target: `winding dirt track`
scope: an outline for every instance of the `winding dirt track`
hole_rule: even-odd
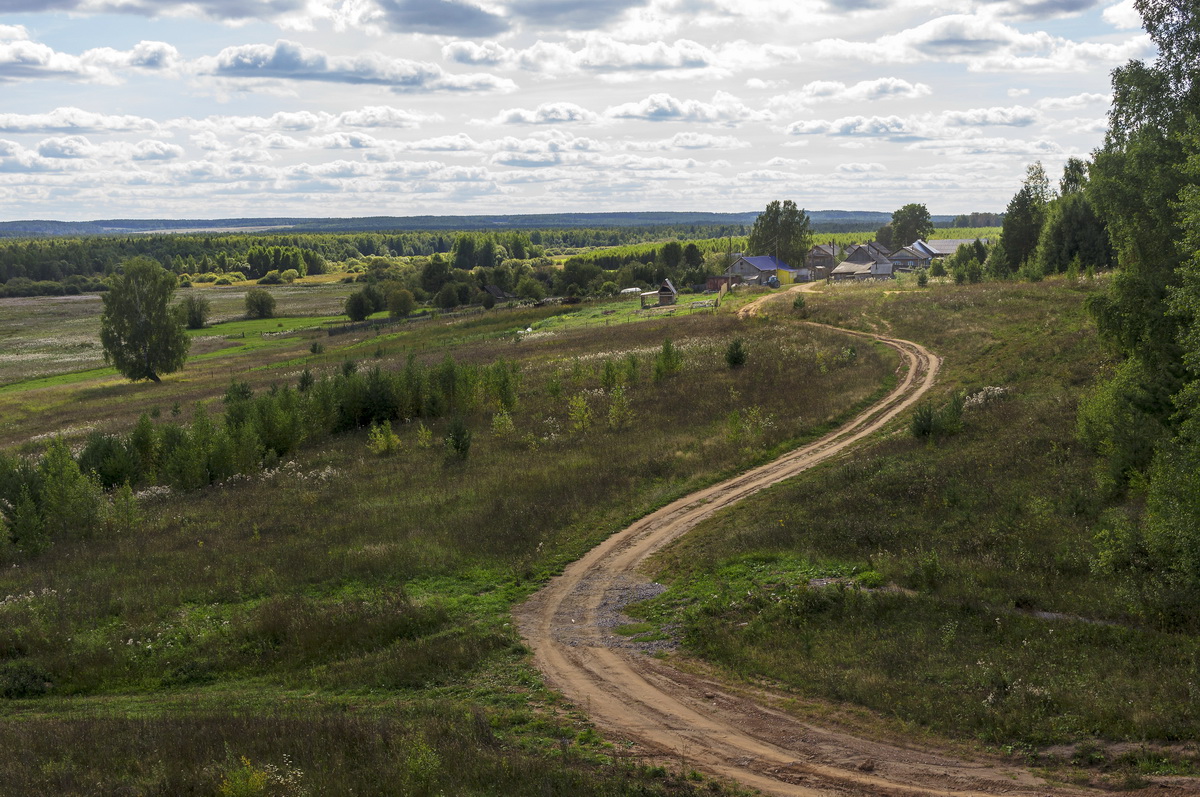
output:
[[[770,707],[767,694],[747,697],[744,689],[734,692],[716,682],[682,672],[636,649],[607,629],[614,607],[647,582],[638,572],[642,562],[721,509],[837,455],[879,429],[913,405],[934,383],[941,361],[915,342],[861,334],[896,349],[903,359],[903,379],[891,394],[838,430],[772,462],[671,503],[612,536],[569,567],[514,612],[518,626],[548,682],[614,737],[633,741],[643,751],[776,795],[952,795],[956,796],[1076,794],[1080,792],[1051,788],[1027,771],[990,761],[970,762],[916,747],[872,741],[808,723]],[[742,310],[747,316],[759,309],[757,304]]]

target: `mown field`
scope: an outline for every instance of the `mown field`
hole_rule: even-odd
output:
[[[510,622],[510,607],[597,541],[651,508],[821,432],[894,383],[896,362],[890,351],[783,317],[743,323],[728,309],[631,322],[628,308],[594,305],[582,310],[503,311],[337,336],[307,330],[194,363],[157,385],[125,383],[103,373],[11,383],[2,394],[7,454],[35,457],[58,430],[76,450],[97,430],[125,434],[144,413],[162,436],[187,431],[198,401],[221,424],[231,378],[260,396],[296,382],[306,368],[319,380],[348,372],[399,371],[412,361],[433,368],[451,358],[461,370],[503,361],[518,375],[516,403],[506,415],[482,397],[462,404],[471,438],[465,458],[446,448],[449,413],[393,426],[400,449],[384,457],[371,450],[366,429],[313,437],[269,467],[194,491],[142,484],[135,514],[90,536],[60,535],[42,553],[0,552],[0,794],[257,794],[386,793],[409,794],[681,794],[718,789],[686,772],[643,766],[609,745],[541,685]],[[679,370],[655,373],[667,337],[682,357]],[[724,354],[735,338],[743,339],[749,360],[731,370]],[[288,315],[274,322],[300,330],[307,319]],[[244,321],[205,330],[218,337]]]
[[[1147,627],[1132,616],[1120,583],[1094,572],[1095,536],[1106,507],[1140,499],[1136,495],[1102,498],[1093,475],[1099,463],[1074,438],[1076,406],[1108,364],[1083,303],[1097,285],[1060,279],[1037,283],[931,284],[927,289],[896,290],[896,286],[834,286],[806,302],[812,319],[852,328],[875,330],[920,342],[946,359],[932,409],[942,411],[956,393],[968,396],[957,432],[917,438],[905,427],[837,462],[826,464],[715,517],[659,556],[654,576],[672,587],[655,601],[636,607],[638,616],[678,631],[688,654],[716,664],[731,677],[772,682],[806,699],[860,707],[866,721],[1014,750],[1081,781],[1112,769],[1109,783],[1136,785],[1144,773],[1194,774],[1200,764],[1200,639]]]

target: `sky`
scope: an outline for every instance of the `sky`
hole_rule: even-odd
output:
[[[1056,180],[1067,157],[1086,157],[1103,142],[1112,68],[1155,53],[1129,0],[535,0],[0,0],[0,220],[53,219],[403,216],[616,211],[752,211],[784,198],[806,208],[892,211],[909,202],[924,203],[934,215],[1003,210],[1034,160]]]

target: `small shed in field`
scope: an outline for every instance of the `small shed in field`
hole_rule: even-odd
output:
[[[678,292],[669,279],[664,279],[657,291],[651,291],[645,292],[640,295],[642,308],[653,307],[673,306],[677,303]]]

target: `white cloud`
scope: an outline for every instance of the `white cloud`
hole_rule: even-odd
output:
[[[1108,104],[1111,100],[1111,95],[1096,93],[1083,93],[1067,97],[1047,97],[1040,99],[1036,102],[1036,108],[1047,111],[1076,110],[1095,104]]]
[[[129,115],[113,115],[90,112],[74,107],[61,107],[45,113],[30,114],[0,113],[0,131],[25,133],[30,132],[123,132],[157,130],[160,126],[156,121],[147,118]]]
[[[749,142],[730,136],[722,136],[688,131],[678,133],[668,139],[653,141],[633,141],[626,144],[626,148],[632,150],[651,151],[684,150],[727,150],[747,148],[751,146]]]
[[[869,63],[916,63],[936,61],[964,64],[971,72],[1015,72],[1048,73],[1086,72],[1122,64],[1133,58],[1144,57],[1152,52],[1148,37],[1139,35],[1118,43],[1078,41],[1052,35],[1044,31],[1025,33],[988,15],[951,14],[935,18],[909,29],[879,37],[872,43],[833,39],[816,42],[812,48],[817,57],[829,59],[853,58]]]
[[[670,121],[733,126],[744,122],[757,121],[768,121],[774,117],[770,112],[752,110],[735,97],[725,92],[717,92],[710,103],[694,100],[680,100],[667,93],[656,93],[638,102],[626,103],[608,108],[605,112],[606,116],[617,119],[633,119],[647,121]]]
[[[593,124],[601,120],[599,115],[576,104],[568,102],[551,102],[542,104],[533,109],[512,108],[500,111],[491,122],[497,124],[542,125],[571,123],[582,124]]]
[[[876,173],[886,171],[886,167],[882,164],[873,162],[851,162],[837,165],[837,171],[846,174],[855,174]]]
[[[794,91],[774,97],[769,102],[769,106],[777,110],[793,111],[804,108],[833,103],[872,102],[888,99],[915,99],[929,95],[933,92],[929,85],[922,83],[913,83],[896,77],[887,77],[871,80],[866,80],[850,85],[837,81],[813,81]]]
[[[436,64],[392,57],[376,52],[368,52],[353,56],[331,55],[284,39],[272,45],[259,44],[235,46],[224,49],[217,56],[198,59],[195,68],[198,74],[240,81],[268,81],[289,80],[386,87],[396,92],[462,91],[479,92],[514,90],[516,85],[512,81],[487,74],[454,75],[446,72]]]
[[[1121,0],[1123,1],[1104,9],[1102,16],[1104,20],[1120,30],[1134,30],[1142,27],[1142,19],[1134,4],[1134,0]]]

